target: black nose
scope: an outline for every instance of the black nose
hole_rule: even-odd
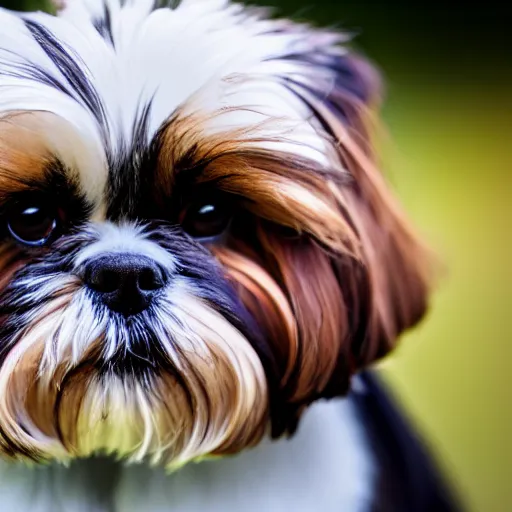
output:
[[[122,253],[118,254],[114,253],[95,258],[87,264],[84,274],[84,280],[87,286],[99,294],[103,302],[111,309],[127,316],[139,313],[148,307],[156,292],[165,285],[165,276],[163,271],[156,262],[149,258],[142,256]]]

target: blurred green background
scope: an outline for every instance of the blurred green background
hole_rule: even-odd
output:
[[[502,512],[512,510],[512,396],[510,375],[512,351],[512,270],[511,209],[512,175],[512,46],[509,34],[512,21],[507,2],[464,3],[450,2],[344,0],[258,0],[278,7],[280,14],[348,30],[356,35],[355,45],[380,65],[385,76],[388,90],[383,114],[392,140],[386,154],[387,174],[413,219],[442,256],[448,270],[434,299],[430,314],[419,328],[405,336],[399,350],[381,364],[383,372],[430,443],[445,470],[453,479],[469,511]],[[0,4],[16,9],[37,8],[43,5],[39,0],[0,0]]]

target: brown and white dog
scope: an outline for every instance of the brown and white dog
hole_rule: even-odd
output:
[[[426,308],[431,272],[430,255],[404,217],[380,173],[371,133],[380,97],[380,80],[372,65],[348,49],[345,35],[267,17],[266,12],[221,0],[184,0],[173,7],[150,0],[71,0],[57,14],[0,12],[0,213],[1,217],[0,366],[0,510],[17,511],[145,510],[152,511],[327,511],[400,510],[402,496],[410,490],[402,477],[394,494],[389,471],[372,439],[371,424],[377,424],[370,402],[380,388],[371,377],[356,374],[391,350],[401,332],[419,322]],[[393,435],[379,445],[391,447]]]

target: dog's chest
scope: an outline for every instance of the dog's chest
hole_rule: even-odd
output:
[[[20,467],[0,467],[0,510],[40,512],[119,511],[177,512],[276,511],[312,512],[363,511],[369,509],[375,477],[372,457],[351,401],[335,401],[315,404],[306,414],[293,440],[275,442],[265,441],[256,448],[234,457],[188,465],[173,475],[167,476],[162,472],[141,466],[122,467],[112,462],[98,461],[84,461],[69,468],[55,467],[31,469]]]

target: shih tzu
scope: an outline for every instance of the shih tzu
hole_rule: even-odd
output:
[[[0,357],[0,505],[2,511],[283,511],[443,510],[452,507],[432,464],[374,376],[362,371],[391,350],[402,331],[416,324],[425,312],[431,273],[429,253],[406,220],[380,173],[372,130],[380,98],[381,80],[371,64],[348,49],[346,35],[268,17],[266,11],[218,0],[185,0],[172,6],[149,0],[69,0],[56,14],[0,12],[0,206],[1,210]]]

